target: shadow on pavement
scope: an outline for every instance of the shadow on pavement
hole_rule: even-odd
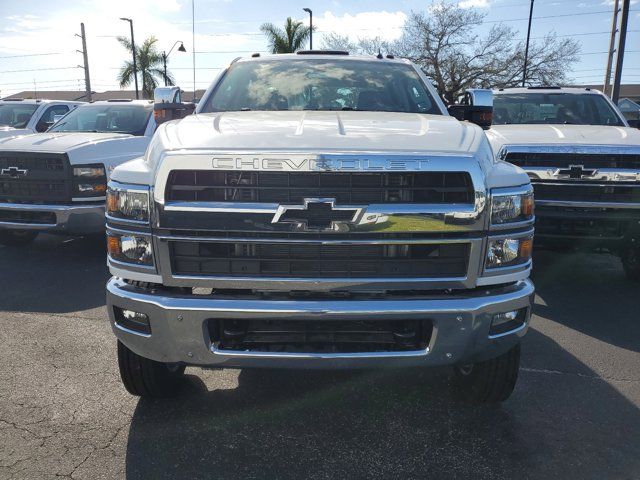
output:
[[[344,372],[245,370],[240,373],[236,388],[207,390],[200,378],[189,376],[190,387],[177,399],[165,401],[139,401],[129,431],[126,465],[127,479],[167,478],[463,478],[627,478],[640,467],[640,446],[635,440],[640,427],[640,411],[604,381],[569,375],[547,375],[524,370],[514,396],[501,406],[476,407],[453,401],[448,390],[448,370],[395,370]],[[546,337],[533,330],[529,339],[570,364],[579,362]]]
[[[50,235],[40,235],[32,245],[19,248],[0,247],[0,284],[2,288],[0,295],[0,311],[14,311],[52,313],[64,313],[88,310],[105,304],[105,285],[109,276],[106,264],[106,249],[104,236],[100,235],[77,238],[68,238]]]
[[[538,250],[534,256],[534,271],[532,276],[538,297],[544,302],[535,306],[536,315],[553,321],[602,341],[636,352],[640,352],[640,285],[626,279],[619,259],[608,254],[586,253],[560,253]]]

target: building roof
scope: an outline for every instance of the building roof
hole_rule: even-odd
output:
[[[1,98],[4,99],[36,99],[34,98],[42,99],[74,101],[86,101],[85,91],[39,91],[24,91]],[[120,99],[135,99],[135,91],[131,90],[111,90],[103,92],[92,92],[92,100],[97,101],[101,100]],[[193,98],[193,91],[183,91],[182,96],[185,101],[191,101]],[[200,99],[206,90],[196,90],[196,98]]]

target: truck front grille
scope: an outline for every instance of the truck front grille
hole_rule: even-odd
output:
[[[280,243],[188,241],[169,241],[172,271],[174,275],[192,276],[255,277],[338,278],[394,277],[427,278],[466,277],[470,248],[469,243],[407,244],[334,244],[286,242]]]
[[[618,183],[600,184],[595,184],[592,182],[561,182],[557,181],[551,182],[534,181],[535,196],[536,200],[550,200],[580,202],[601,202],[624,203],[640,203],[640,184],[622,184]]]
[[[46,204],[67,203],[71,201],[72,193],[71,173],[69,163],[65,155],[25,152],[8,152],[0,154],[0,203],[27,203]]]
[[[505,160],[522,168],[533,167],[566,168],[572,165],[581,165],[588,169],[607,168],[633,169],[640,170],[640,154],[635,154],[615,153],[611,154],[605,153],[599,154],[534,152],[507,152]]]
[[[428,320],[307,320],[261,319],[250,320],[236,319],[213,319],[208,322],[208,328],[212,345],[219,351],[314,353],[346,353],[399,351],[418,351],[425,350],[429,344],[433,329],[432,322]]]
[[[305,198],[334,198],[338,204],[428,203],[433,204],[474,204],[474,191],[470,175],[466,172],[396,172],[390,173],[374,172],[370,173],[356,172],[270,172],[187,170],[177,170],[170,173],[165,194],[166,201],[241,202],[264,203],[302,203]]]

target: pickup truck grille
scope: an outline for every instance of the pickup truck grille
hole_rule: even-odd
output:
[[[607,168],[633,169],[640,170],[640,154],[624,154],[616,153],[612,154],[604,153],[600,154],[566,153],[530,152],[507,152],[505,160],[522,168],[533,167],[565,168],[571,165],[581,165],[588,169]]]
[[[304,198],[334,198],[338,204],[377,204],[400,203],[462,204],[474,204],[474,191],[470,175],[465,172],[395,172],[391,173],[375,172],[269,172],[190,170],[179,170],[170,172],[164,199],[171,201],[236,202],[301,204]]]
[[[599,202],[622,203],[640,203],[640,184],[617,184],[615,183],[603,184],[591,182],[546,182],[539,181],[534,182],[535,196],[536,200],[549,200],[579,202]]]
[[[9,152],[0,154],[0,203],[28,203],[45,204],[66,203],[71,201],[72,185],[70,167],[66,156],[53,154],[24,152]]]
[[[285,242],[280,243],[188,241],[175,240],[169,242],[173,275],[190,276],[257,277],[338,278],[396,277],[427,278],[465,277],[467,271],[470,247],[469,243],[413,244],[333,244]]]

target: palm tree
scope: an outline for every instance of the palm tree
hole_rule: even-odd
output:
[[[299,21],[295,21],[290,17],[288,17],[285,24],[284,31],[271,23],[265,23],[259,28],[266,36],[269,43],[269,47],[273,53],[293,53],[302,48],[310,36],[310,28]]]
[[[158,52],[155,45],[158,40],[153,36],[146,39],[141,46],[136,44],[136,65],[138,73],[142,78],[142,92],[143,98],[153,98],[154,89],[158,86],[159,83],[164,81],[163,60],[162,53]],[[121,88],[129,86],[134,80],[133,61],[126,61],[120,70],[117,77]],[[131,53],[132,51],[132,45],[129,39],[125,37],[120,36],[116,39]],[[167,84],[174,85],[175,81],[174,77],[167,71]]]

